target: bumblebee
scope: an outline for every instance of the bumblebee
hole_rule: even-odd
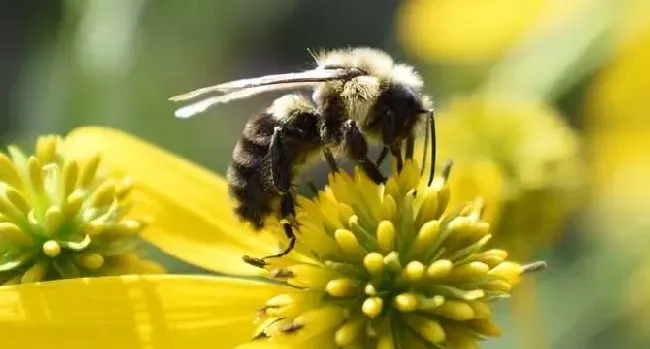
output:
[[[383,183],[386,179],[377,167],[389,153],[397,160],[397,169],[401,170],[404,158],[413,158],[415,136],[421,125],[425,126],[425,147],[431,137],[430,163],[432,170],[435,163],[435,129],[432,100],[422,92],[423,80],[411,66],[395,63],[389,55],[376,49],[366,47],[326,51],[313,55],[317,67],[306,71],[237,80],[196,90],[170,99],[174,101],[186,101],[209,93],[217,94],[176,110],[175,116],[187,118],[202,112],[214,105],[273,91],[309,88],[313,91],[311,99],[296,93],[278,97],[264,112],[249,119],[234,149],[227,175],[230,195],[236,200],[235,213],[241,220],[251,223],[257,230],[262,229],[268,216],[276,215],[280,220],[289,242],[282,252],[262,258],[244,257],[247,262],[259,266],[265,265],[265,259],[286,255],[294,248],[296,237],[294,231],[295,204],[294,179],[304,164],[322,154],[332,170],[337,171],[336,158],[346,157],[352,160],[376,183]],[[368,141],[378,142],[384,147],[376,163],[368,158]]]

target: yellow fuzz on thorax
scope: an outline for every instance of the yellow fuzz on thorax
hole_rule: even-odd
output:
[[[349,118],[356,121],[360,125],[364,125],[370,111],[381,93],[381,86],[387,84],[394,84],[401,85],[418,93],[422,93],[423,82],[421,77],[411,66],[403,64],[396,64],[388,54],[380,50],[366,47],[325,51],[315,57],[319,67],[335,66],[361,69],[368,74],[345,81],[329,81],[318,86],[315,90],[313,96],[314,100],[322,104],[328,99],[337,96],[341,97],[346,111]],[[433,105],[427,97],[423,106],[428,109]]]

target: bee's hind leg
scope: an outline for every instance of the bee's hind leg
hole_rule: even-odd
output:
[[[279,253],[261,258],[257,258],[248,256],[243,257],[244,261],[254,266],[261,267],[265,267],[267,259],[281,257],[286,255],[292,251],[295,246],[296,238],[293,228],[294,224],[295,210],[295,201],[292,189],[292,176],[293,170],[291,160],[285,142],[289,139],[295,139],[307,141],[308,137],[299,129],[288,126],[278,126],[274,130],[269,147],[270,169],[271,181],[275,190],[281,197],[280,211],[281,215],[281,221],[285,234],[289,241],[288,245],[284,250]]]
[[[301,130],[293,128],[283,127],[276,127],[271,140],[270,149],[270,164],[273,185],[278,193],[282,196],[280,205],[281,221],[285,234],[289,242],[288,246],[280,253],[264,257],[263,260],[285,256],[292,251],[295,246],[296,238],[293,228],[295,221],[295,199],[291,187],[292,165],[285,146],[285,142],[287,138],[296,139],[301,139],[305,138]]]
[[[294,197],[292,192],[288,192],[282,196],[280,208],[282,218],[280,223],[282,224],[284,231],[289,243],[285,249],[276,254],[266,256],[262,258],[256,258],[248,256],[244,256],[244,261],[254,266],[262,268],[267,264],[267,260],[269,259],[282,257],[288,254],[294,249],[296,241],[296,236],[293,229],[293,226],[295,214],[295,204]]]
[[[264,260],[272,258],[276,258],[284,256],[290,253],[295,247],[296,237],[293,229],[295,213],[295,202],[293,194],[290,192],[282,196],[280,209],[282,218],[281,222],[286,236],[289,242],[286,248],[282,251],[276,254],[267,256],[263,258]]]

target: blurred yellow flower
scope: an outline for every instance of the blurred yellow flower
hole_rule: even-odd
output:
[[[647,100],[650,87],[650,24],[647,19],[650,14],[650,1],[628,0],[620,22],[614,54],[610,60],[594,79],[587,92],[584,109],[590,165],[590,179],[593,189],[590,222],[592,230],[598,233],[609,244],[618,243],[620,253],[627,255],[637,246],[640,252],[647,249],[649,219],[647,210],[650,205],[650,105]],[[641,337],[641,342],[650,338],[650,262],[647,257],[634,272],[626,286],[622,298],[622,312],[633,333]]]
[[[19,148],[12,146],[8,148],[9,156],[0,152],[0,283],[5,285],[55,279],[133,273],[161,272],[162,268],[154,262],[142,260],[133,252],[140,241],[139,235],[144,224],[129,212],[132,181],[128,177],[118,180],[103,173],[100,167],[100,158],[96,153],[84,158],[75,158],[64,152],[61,146],[62,140],[56,136],[43,136],[38,139],[34,156],[27,157]]]
[[[561,229],[561,225],[575,207],[580,196],[583,169],[580,158],[578,137],[551,107],[540,101],[503,99],[496,97],[474,96],[453,99],[437,116],[439,147],[438,160],[455,159],[454,174],[451,178],[452,196],[451,205],[458,205],[480,195],[486,202],[485,220],[494,225],[494,245],[505,248],[518,258],[524,257],[532,248],[550,243]]]
[[[117,131],[91,128],[76,130],[66,140],[68,149],[99,151],[115,171],[135,174],[137,192],[143,192],[150,200],[133,208],[152,211],[156,230],[147,237],[171,253],[202,266],[226,272],[254,272],[262,278],[258,281],[212,276],[136,276],[80,279],[0,288],[0,325],[11,330],[3,334],[3,345],[29,347],[63,346],[67,348],[176,348],[181,347],[256,348],[352,347],[361,348],[425,348],[436,345],[458,348],[477,348],[476,341],[486,336],[499,335],[499,329],[491,320],[491,301],[508,297],[511,288],[519,282],[522,274],[546,266],[541,262],[523,265],[506,260],[506,251],[484,248],[490,237],[487,224],[481,220],[481,202],[449,209],[448,167],[430,186],[420,179],[419,167],[409,161],[399,175],[392,175],[386,185],[378,186],[358,171],[353,177],[343,173],[331,175],[329,185],[312,200],[301,197],[297,219],[301,224],[296,250],[288,256],[271,260],[263,269],[251,268],[240,259],[243,253],[263,255],[279,248],[273,234],[286,243],[282,230],[272,228],[269,236],[255,236],[242,225],[232,224],[224,180],[200,168]]]
[[[462,0],[409,0],[404,2],[397,18],[397,32],[406,49],[414,56],[427,61],[437,60],[441,61],[448,60],[460,61],[471,60],[490,60],[498,57],[508,48],[517,42],[538,16],[548,0],[519,1],[515,0],[488,0],[484,1]]]
[[[425,61],[447,61],[470,62],[492,61],[499,58],[527,35],[538,35],[550,31],[575,20],[575,16],[583,15],[585,6],[602,6],[590,0],[556,1],[548,0],[530,0],[526,1],[508,0],[408,0],[403,2],[396,19],[397,34],[408,53]]]
[[[626,25],[621,34],[623,40],[619,42],[618,50],[613,58],[595,78],[593,84],[588,90],[585,102],[585,111],[590,163],[590,174],[593,185],[596,210],[594,214],[595,228],[613,238],[628,238],[628,234],[638,232],[648,224],[647,208],[650,204],[650,182],[647,177],[650,172],[650,106],[647,93],[650,89],[650,29],[650,23],[646,21],[644,27]],[[647,20],[650,15],[650,3],[644,2],[645,8],[636,8],[635,18],[642,12]]]
[[[647,19],[650,14],[650,3],[644,0],[623,0],[618,2],[619,14],[617,23],[615,27],[615,44],[619,49],[635,45],[635,41],[641,39],[650,35],[650,23]]]

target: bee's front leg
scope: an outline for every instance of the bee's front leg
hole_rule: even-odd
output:
[[[406,140],[405,155],[405,159],[408,160],[412,160],[414,156],[415,148],[415,138],[413,135],[409,135]]]
[[[401,152],[401,144],[397,143],[396,144],[390,145],[389,148],[390,152],[395,158],[397,162],[397,171],[400,173],[403,167],[403,160]]]
[[[368,149],[367,142],[354,120],[348,120],[343,125],[343,135],[344,147],[348,156],[352,159],[356,161],[369,178],[378,184],[386,182],[386,178],[381,173],[375,164],[367,157]]]
[[[389,147],[385,146],[384,146],[381,151],[376,161],[375,160],[375,165],[378,167],[380,167],[388,154],[389,150]]]
[[[336,173],[340,170],[335,159],[331,151],[328,147],[324,147],[323,151],[323,155],[331,172]]]
[[[403,165],[404,159],[402,156],[402,147],[401,140],[398,139],[398,135],[396,132],[397,128],[396,126],[398,122],[395,113],[389,111],[385,117],[385,119],[382,125],[382,135],[385,147],[387,147],[392,156],[396,159],[397,172],[401,172]],[[414,147],[414,139],[410,136],[407,140],[406,151],[406,158],[409,159],[413,157]]]

